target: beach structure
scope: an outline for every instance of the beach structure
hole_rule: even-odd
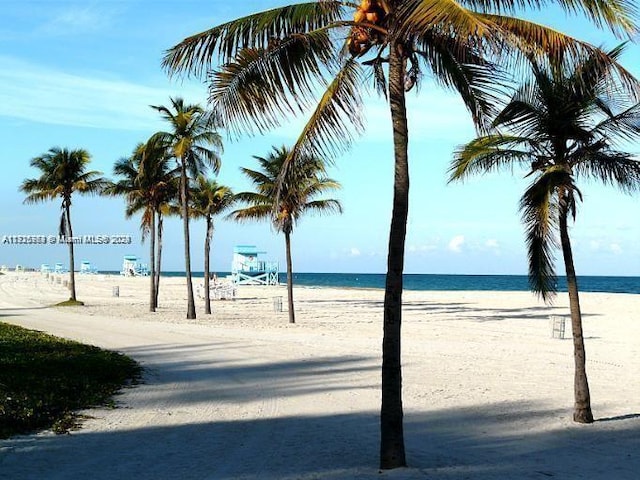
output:
[[[123,264],[121,269],[120,274],[124,276],[148,276],[150,273],[149,269],[147,265],[140,262],[137,256],[131,255],[126,255],[123,259]]]
[[[52,273],[52,270],[50,265],[49,264],[43,263],[40,268],[40,272],[44,274],[48,273]]]
[[[80,273],[87,274],[96,274],[99,272],[98,271],[97,267],[92,266],[90,262],[85,260],[81,262],[80,271]]]
[[[231,278],[233,283],[237,285],[278,285],[279,267],[277,261],[268,261],[260,259],[259,256],[267,252],[258,252],[256,245],[239,245],[234,247],[234,251],[231,272]]]
[[[62,274],[64,273],[68,273],[68,269],[65,267],[63,263],[59,262],[56,262],[54,266],[54,273]]]
[[[214,277],[213,283],[210,284],[210,298],[213,300],[235,300],[237,293],[237,285],[232,281],[219,281]],[[204,284],[200,283],[196,288],[196,293],[199,299],[204,299],[205,297]]]

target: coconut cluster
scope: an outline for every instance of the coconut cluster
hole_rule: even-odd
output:
[[[356,25],[351,30],[347,43],[349,51],[353,56],[358,56],[367,52],[372,45],[382,42],[382,34],[377,30],[367,26],[362,26]],[[354,23],[364,23],[376,25],[380,25],[388,13],[386,2],[382,0],[363,0],[354,14]]]

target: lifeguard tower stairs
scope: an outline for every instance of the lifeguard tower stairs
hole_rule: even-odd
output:
[[[234,252],[231,273],[231,278],[234,284],[239,285],[278,285],[279,281],[279,267],[277,261],[267,261],[259,259],[259,255],[267,253],[258,251],[256,246],[250,245],[239,245],[234,247]]]

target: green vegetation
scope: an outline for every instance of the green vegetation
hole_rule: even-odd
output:
[[[0,323],[0,438],[41,429],[51,428],[57,433],[63,433],[76,426],[78,417],[74,412],[80,409],[101,405],[113,405],[111,398],[124,385],[137,382],[141,373],[141,367],[133,360],[121,354],[103,350],[8,324]]]
[[[81,301],[69,299],[69,300],[64,301],[56,304],[53,306],[84,306],[84,303]]]

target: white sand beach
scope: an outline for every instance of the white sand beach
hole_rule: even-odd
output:
[[[569,324],[565,340],[551,338],[549,314],[568,315],[567,299],[561,294],[552,308],[525,292],[405,292],[403,342],[405,436],[409,469],[378,472],[378,423],[383,291],[375,290],[296,287],[297,323],[289,326],[286,311],[274,312],[272,297],[286,295],[285,287],[240,287],[237,299],[213,302],[214,315],[206,316],[200,299],[197,320],[187,322],[184,278],[162,278],[159,312],[148,313],[148,279],[78,274],[78,297],[86,307],[45,308],[67,298],[65,288],[37,273],[9,273],[0,277],[0,315],[4,321],[126,353],[145,366],[144,384],[126,390],[116,398],[119,408],[90,410],[81,430],[60,436],[47,432],[0,441],[0,479],[346,479],[629,479],[640,479],[640,295],[582,293],[588,371],[595,424],[582,426],[572,422],[573,362]],[[112,296],[113,286],[119,286],[120,297]]]

